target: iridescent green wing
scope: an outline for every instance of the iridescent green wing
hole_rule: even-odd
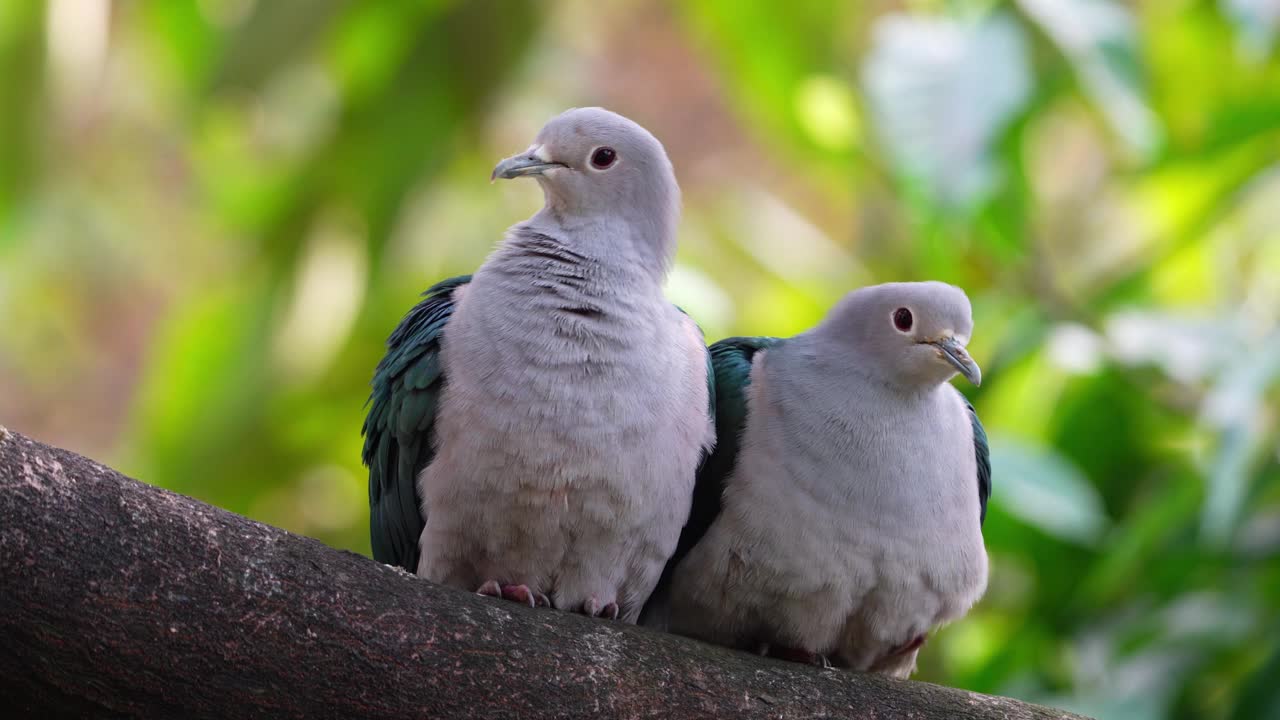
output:
[[[444,382],[440,340],[454,308],[454,291],[471,281],[468,275],[442,281],[424,292],[424,299],[409,312],[389,338],[387,354],[377,366],[373,379],[368,413],[361,432],[364,436],[363,461],[369,468],[370,526],[373,557],[381,562],[399,566],[413,573],[417,568],[419,552],[418,541],[424,526],[426,511],[418,497],[417,476],[432,460],[434,420]]]

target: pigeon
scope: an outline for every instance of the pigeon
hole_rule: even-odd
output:
[[[697,467],[715,442],[709,353],[697,324],[664,297],[663,286],[675,253],[681,199],[671,163],[659,141],[635,122],[601,108],[577,108],[550,119],[528,149],[497,163],[490,180],[530,177],[541,185],[546,203],[535,215],[515,225],[473,275],[451,278],[433,286],[395,329],[373,379],[362,457],[370,472],[371,540],[374,558],[435,582],[533,606],[545,606],[634,623],[675,548],[689,512]]]
[[[775,657],[906,678],[914,671],[917,653],[930,629],[963,616],[986,590],[988,563],[981,530],[992,480],[987,438],[972,405],[947,381],[958,373],[976,385],[981,382],[980,369],[964,349],[972,331],[971,307],[964,291],[940,282],[875,285],[849,292],[815,328],[791,338],[735,337],[713,344],[718,444],[700,471],[692,515],[654,597],[665,603],[663,616],[672,632]]]

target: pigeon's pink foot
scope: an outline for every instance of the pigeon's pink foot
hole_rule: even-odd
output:
[[[596,596],[592,595],[584,603],[580,612],[590,617],[599,617],[612,620],[616,620],[619,615],[619,607],[616,602],[611,602],[602,605]]]
[[[479,587],[476,592],[481,595],[497,597],[527,605],[529,607],[550,607],[550,601],[545,594],[531,590],[527,585],[516,585],[512,584],[504,585],[495,580],[488,580]]]
[[[922,647],[926,639],[926,634],[919,634],[907,642],[891,650],[886,657],[880,661],[883,662],[896,657],[902,656],[917,650]]]
[[[533,590],[524,584],[514,585],[509,584],[501,587],[502,597],[508,600],[528,605],[530,607],[549,607],[550,603],[549,598],[544,594]]]
[[[828,669],[834,667],[828,658],[824,655],[803,649],[768,645],[763,654],[769,657],[786,661],[812,665]]]
[[[926,634],[919,634],[906,642],[894,648],[872,664],[868,669],[869,672],[882,673],[895,677],[904,678],[909,677],[914,672],[916,663],[916,652],[925,644]]]

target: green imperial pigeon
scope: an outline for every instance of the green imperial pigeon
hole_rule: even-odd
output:
[[[387,354],[375,372],[362,457],[370,469],[371,537],[374,557],[430,580],[534,606],[543,605],[634,622],[677,543],[688,514],[698,463],[714,443],[708,353],[697,325],[665,299],[662,288],[675,248],[681,196],[663,145],[636,123],[600,108],[570,109],[547,123],[530,148],[497,164],[492,178],[536,177],[545,194],[544,208],[513,228],[473,276],[448,279],[432,287],[389,338]]]
[[[941,282],[883,284],[850,292],[816,328],[792,338],[729,338],[713,345],[718,445],[700,473],[692,516],[653,602],[663,602],[671,631],[773,656],[907,677],[914,669],[916,654],[930,628],[963,616],[985,591],[988,569],[981,528],[991,483],[987,439],[971,405],[947,381],[958,372],[977,385],[981,371],[964,349],[972,329],[970,305],[963,291]]]

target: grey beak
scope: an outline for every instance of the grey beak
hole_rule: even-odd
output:
[[[546,161],[538,157],[532,153],[526,152],[502,160],[494,169],[491,175],[491,182],[497,179],[509,179],[524,176],[539,175],[553,168],[565,167],[562,163]]]
[[[951,337],[947,337],[930,344],[938,348],[944,358],[963,376],[970,382],[976,386],[981,386],[981,369],[970,356],[964,346]]]

